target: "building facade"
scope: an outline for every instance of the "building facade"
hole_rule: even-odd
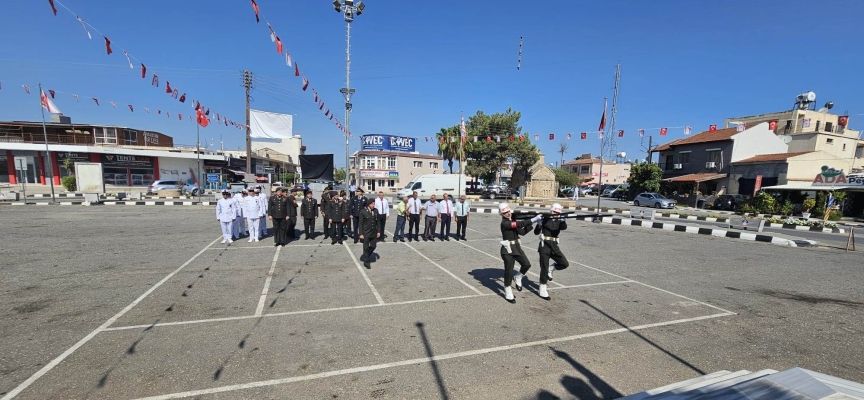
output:
[[[416,176],[427,174],[444,174],[444,164],[442,156],[421,154],[416,151],[416,138],[382,135],[366,135],[361,137],[361,150],[353,154],[349,159],[348,181],[367,191],[383,191],[387,193],[394,193],[402,188]]]
[[[597,158],[593,158],[592,154],[584,154],[581,158],[565,162],[561,165],[565,170],[578,175],[582,182],[581,186],[595,185],[601,182],[601,160]],[[618,163],[604,160],[602,164],[602,184],[621,184],[626,183],[630,176],[631,167],[631,163]]]

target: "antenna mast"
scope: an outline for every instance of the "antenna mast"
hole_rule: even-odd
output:
[[[615,131],[615,127],[617,111],[617,106],[619,89],[621,65],[620,61],[616,66],[615,82],[614,87],[613,100],[611,112],[610,125],[609,130],[607,135],[608,141],[603,155],[605,159],[615,159],[617,152],[617,147],[616,140],[617,132]]]

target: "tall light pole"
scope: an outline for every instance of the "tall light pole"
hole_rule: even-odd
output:
[[[350,87],[350,27],[355,17],[361,15],[365,9],[365,4],[361,1],[348,0],[333,0],[333,6],[336,11],[342,13],[346,24],[346,86],[340,90],[345,99],[345,128],[346,132],[345,136],[346,144],[345,159],[346,163],[345,167],[346,185],[350,184],[349,167],[350,135],[350,114],[352,109],[351,96],[356,91]]]

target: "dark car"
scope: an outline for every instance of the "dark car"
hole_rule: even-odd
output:
[[[481,198],[496,199],[508,198],[512,200],[517,199],[519,195],[519,191],[515,189],[508,188],[503,189],[499,192],[488,190],[484,191],[481,195]]]
[[[714,201],[712,208],[718,210],[723,210],[736,211],[740,206],[746,202],[746,196],[738,194],[733,195],[729,194],[718,196]]]

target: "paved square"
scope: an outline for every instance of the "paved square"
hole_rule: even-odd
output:
[[[0,347],[0,392],[5,398],[552,398],[582,396],[615,397],[721,369],[777,369],[797,365],[859,381],[864,377],[861,349],[862,295],[854,281],[861,259],[855,254],[783,248],[764,244],[577,222],[562,236],[562,247],[572,265],[550,281],[551,302],[536,296],[539,268],[536,237],[529,234],[522,241],[533,267],[515,305],[504,302],[496,215],[472,216],[468,241],[392,243],[393,220],[388,223],[388,240],[379,244],[371,270],[362,267],[360,244],[331,245],[329,239],[298,240],[281,249],[268,238],[258,243],[220,244],[212,209],[140,207],[135,209],[63,208],[0,210],[0,217],[13,223],[8,244],[0,253],[0,274],[5,284],[2,331],[7,340]],[[820,326],[833,320],[830,336]]]

